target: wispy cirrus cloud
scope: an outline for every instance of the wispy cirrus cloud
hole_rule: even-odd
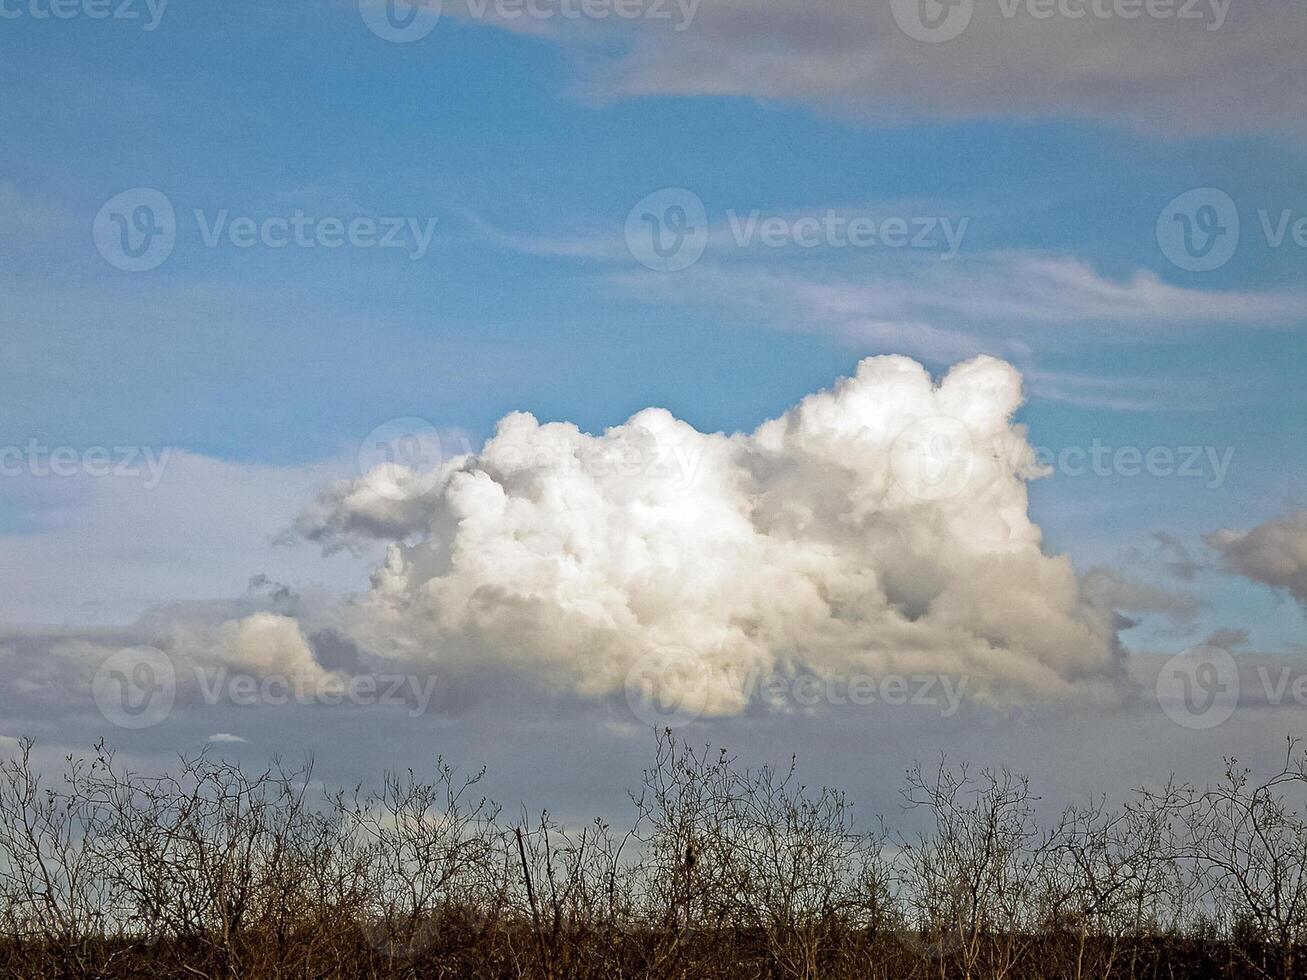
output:
[[[1286,290],[1264,291],[1203,289],[1172,285],[1150,270],[1138,269],[1123,278],[1108,278],[1087,261],[1073,256],[1013,251],[962,257],[946,264],[936,261],[908,261],[863,274],[840,273],[817,276],[755,268],[704,265],[662,280],[642,276],[655,287],[662,281],[668,292],[693,296],[699,288],[723,297],[755,296],[754,309],[775,308],[776,301],[789,296],[784,308],[800,307],[836,319],[871,317],[922,322],[944,315],[958,322],[1002,322],[1015,325],[1056,326],[1094,323],[1148,329],[1146,336],[1164,336],[1167,328],[1213,324],[1281,326],[1307,317],[1307,292]]]
[[[856,0],[724,0],[699,6],[688,26],[655,19],[549,20],[476,18],[512,30],[543,34],[583,56],[577,91],[594,100],[644,96],[726,96],[809,104],[875,120],[1000,118],[1010,120],[1075,119],[1107,123],[1161,136],[1266,132],[1301,136],[1307,113],[1307,83],[1298,67],[1307,36],[1307,14],[1298,3],[1223,0],[1150,4],[1072,0],[1036,4],[1021,0],[965,0],[942,8],[949,20],[936,30],[917,9],[921,0],[867,3]]]
[[[1195,400],[1186,387],[1172,379],[1151,375],[1122,377],[1030,369],[1024,374],[1032,395],[1040,398],[1076,407],[1105,409],[1126,412],[1159,410],[1186,412],[1202,412],[1215,410],[1210,403]]]
[[[625,288],[662,301],[712,310],[722,317],[784,329],[829,335],[851,344],[878,345],[939,361],[983,351],[1024,360],[1043,349],[1100,343],[1163,343],[1200,328],[1278,329],[1307,318],[1307,293],[1293,290],[1258,291],[1200,289],[1169,284],[1149,270],[1137,270],[1122,278],[1107,277],[1088,262],[1071,256],[1011,251],[961,256],[949,262],[914,260],[883,264],[874,271],[815,272],[799,269],[705,262],[673,275],[625,272],[614,277]],[[1163,405],[1185,408],[1184,397],[1159,391],[1146,379],[1124,379],[1033,371],[1031,391],[1071,404],[1128,410]]]
[[[1307,320],[1307,291],[1296,289],[1226,289],[1176,285],[1147,267],[1112,275],[1075,254],[1015,248],[977,251],[945,246],[966,236],[966,219],[916,219],[920,228],[934,234],[930,249],[878,245],[874,264],[865,261],[866,250],[848,246],[849,221],[858,216],[932,212],[927,202],[898,201],[857,208],[844,207],[770,214],[730,212],[710,219],[703,238],[703,258],[670,274],[633,268],[635,258],[614,224],[575,219],[552,232],[506,229],[465,208],[458,212],[473,234],[497,247],[537,257],[593,263],[620,290],[655,302],[705,310],[724,320],[773,329],[826,335],[852,347],[900,352],[943,363],[985,352],[1023,362],[1030,391],[1036,396],[1075,406],[1126,411],[1204,411],[1174,381],[1146,376],[1099,375],[1041,369],[1032,362],[1042,350],[1098,343],[1166,343],[1197,329],[1278,329]],[[795,239],[796,228],[815,232],[824,220],[843,238],[825,248],[806,247]],[[769,246],[760,230],[768,220],[777,220],[785,232]]]

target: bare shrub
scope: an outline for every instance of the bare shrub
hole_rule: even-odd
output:
[[[1259,976],[1294,977],[1307,927],[1307,823],[1283,796],[1289,792],[1301,797],[1307,785],[1307,759],[1296,753],[1296,744],[1290,741],[1281,770],[1260,783],[1233,759],[1227,759],[1222,780],[1201,791],[1185,790],[1180,801],[1186,833],[1184,846],[1198,894],[1211,903],[1213,913],[1227,928],[1245,966]]]
[[[809,978],[824,974],[823,964],[847,955],[850,934],[876,926],[883,917],[887,890],[881,836],[855,832],[851,807],[841,792],[825,788],[812,792],[798,782],[793,759],[788,770],[741,770],[727,752],[695,751],[665,733],[659,737],[655,765],[644,774],[644,791],[636,800],[646,847],[645,881],[648,897],[663,922],[682,935],[691,932],[737,947],[740,956],[759,956],[773,975]]]
[[[1019,774],[946,765],[908,770],[903,802],[926,826],[912,837],[888,835],[880,823],[859,825],[841,791],[803,785],[795,767],[747,769],[724,751],[686,746],[663,731],[633,800],[633,820],[623,829],[603,820],[569,826],[546,813],[505,824],[499,806],[478,792],[483,773],[462,774],[438,759],[431,776],[385,774],[374,791],[328,792],[314,782],[311,764],[249,772],[201,753],[162,775],[134,773],[102,745],[52,778],[37,771],[29,741],[0,766],[0,976],[27,980],[140,978],[484,978],[488,980],[667,980],[706,977],[812,980],[1023,980],[1111,978],[1302,976],[1307,903],[1306,761],[1292,742],[1279,772],[1261,782],[1231,760],[1216,785],[1140,791],[1116,807],[1100,796],[1070,806],[1045,830],[1035,822],[1037,799]]]

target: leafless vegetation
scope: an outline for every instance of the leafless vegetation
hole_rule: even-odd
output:
[[[566,827],[547,813],[506,816],[480,793],[481,773],[464,774],[438,761],[431,776],[388,775],[376,791],[325,791],[306,768],[273,767],[255,775],[207,756],[183,760],[170,776],[133,773],[101,745],[53,777],[36,772],[29,742],[0,766],[0,975],[27,979],[82,978],[655,978],[1062,978],[1293,977],[1307,975],[1307,826],[1298,807],[1307,784],[1307,758],[1291,743],[1279,772],[1262,782],[1230,760],[1217,784],[1141,790],[1120,804],[1089,798],[1042,828],[1028,781],[1012,773],[939,764],[907,771],[903,802],[920,831],[906,836],[858,823],[841,792],[803,786],[794,768],[746,770],[725,753],[683,745],[664,733],[632,799],[634,818],[620,831],[604,821]]]

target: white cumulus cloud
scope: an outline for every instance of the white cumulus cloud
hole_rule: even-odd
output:
[[[875,357],[862,361],[856,373],[747,434],[705,434],[661,409],[648,409],[597,436],[519,413],[506,416],[480,453],[457,456],[432,473],[399,480],[389,471],[335,484],[301,517],[299,531],[329,547],[361,537],[389,541],[388,558],[374,574],[372,588],[338,610],[339,626],[364,649],[402,660],[432,663],[446,675],[511,670],[568,693],[599,696],[620,692],[629,673],[654,649],[694,650],[705,670],[686,676],[709,715],[739,713],[750,699],[750,678],[803,670],[827,676],[925,672],[969,675],[969,691],[996,700],[1107,690],[1121,674],[1110,609],[1101,598],[1084,591],[1068,558],[1043,553],[1040,530],[1028,517],[1026,482],[1041,473],[1014,413],[1021,401],[1021,377],[1010,364],[985,356],[956,365],[939,383],[908,357]]]

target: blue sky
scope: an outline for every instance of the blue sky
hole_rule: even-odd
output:
[[[1026,376],[1027,403],[1018,413],[1036,447],[1199,447],[1233,455],[1220,479],[1057,473],[1030,486],[1030,514],[1051,550],[1180,596],[1196,610],[1178,620],[1154,608],[1123,639],[1134,648],[1178,651],[1218,628],[1249,630],[1251,648],[1284,655],[1304,648],[1302,607],[1264,584],[1224,573],[1201,537],[1221,527],[1251,528],[1304,505],[1306,247],[1264,241],[1257,212],[1305,218],[1301,79],[1257,46],[1304,34],[1300,8],[1235,9],[1222,29],[1194,36],[1170,22],[1155,70],[1134,47],[1129,25],[1107,25],[1127,51],[1119,84],[1087,75],[1082,98],[1035,55],[1007,80],[981,49],[885,39],[926,74],[988,70],[1000,92],[963,105],[951,91],[902,74],[852,83],[803,80],[810,58],[829,66],[817,4],[811,40],[764,4],[735,47],[696,75],[686,64],[719,43],[733,21],[706,4],[683,36],[623,25],[548,23],[534,34],[448,9],[429,37],[402,45],[377,38],[352,2],[170,2],[154,31],[129,21],[41,18],[12,0],[0,29],[0,273],[5,445],[171,447],[212,465],[268,508],[220,507],[200,486],[151,527],[152,501],[81,480],[0,482],[0,530],[25,565],[4,578],[33,584],[2,610],[12,625],[126,627],[149,609],[177,600],[229,600],[260,572],[300,589],[362,589],[377,554],[321,556],[307,546],[268,544],[379,422],[414,415],[478,443],[513,409],[598,432],[653,404],[705,431],[748,431],[877,354],[907,353],[937,374],[976,352],[1007,358]],[[821,214],[826,211],[968,222],[955,257],[905,248],[738,248],[728,239],[729,216]],[[201,226],[222,212],[259,221],[294,213],[436,222],[429,250],[206,246]],[[714,230],[703,258],[683,272],[651,272],[628,251],[622,231],[635,202],[664,187],[692,190]],[[1157,220],[1169,201],[1192,188],[1218,188],[1235,201],[1243,228],[1235,256],[1212,272],[1183,271],[1158,247]],[[177,210],[176,248],[158,269],[125,273],[101,257],[90,229],[103,204],[133,187],[160,191]],[[1155,531],[1181,541],[1203,568],[1185,581],[1167,572]],[[225,523],[208,562],[187,539],[184,516]],[[1222,79],[1242,71],[1243,48],[1265,76],[1220,103]],[[1233,53],[1207,70],[1183,66],[1186,44]],[[736,66],[758,51],[775,58],[777,79]],[[252,543],[255,553],[219,553],[222,539]],[[862,14],[831,2],[831,24]]]

